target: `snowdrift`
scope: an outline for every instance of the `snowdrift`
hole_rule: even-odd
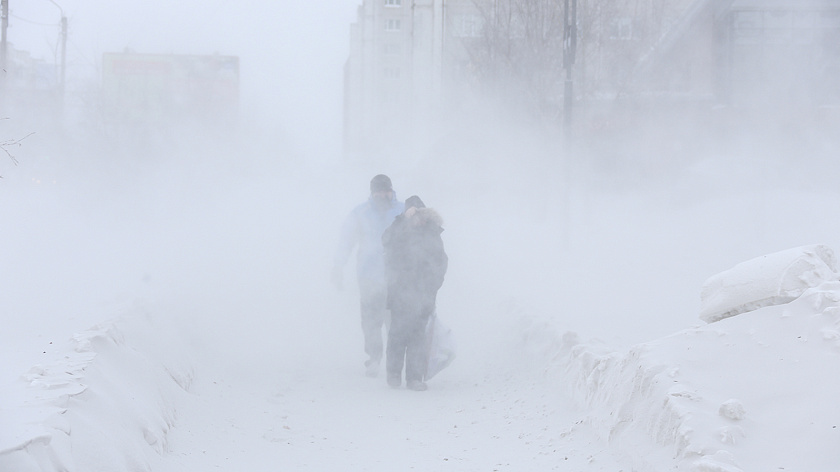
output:
[[[167,433],[176,420],[176,406],[190,386],[192,371],[173,331],[156,323],[142,310],[136,310],[75,335],[61,356],[48,365],[36,365],[13,385],[21,404],[5,404],[0,413],[4,433],[0,437],[0,471],[29,472],[110,472],[124,470],[136,472],[150,471],[149,458],[167,452]]]
[[[722,314],[773,302],[764,306],[620,351],[598,342],[584,342],[574,333],[559,334],[551,323],[531,323],[520,330],[523,350],[567,392],[558,402],[569,396],[590,428],[635,471],[742,472],[781,470],[832,472],[840,469],[840,409],[836,405],[840,382],[840,283],[835,276],[833,254],[827,247],[809,246],[748,262],[712,279],[717,297],[705,298]],[[35,366],[14,384],[21,402],[0,405],[0,472],[149,472],[159,457],[169,452],[168,439],[180,406],[187,400],[193,374],[184,336],[139,308],[130,313],[74,336],[69,346],[51,363]],[[784,294],[781,304],[767,293]]]
[[[787,303],[799,297],[808,289],[827,281],[840,280],[840,276],[837,272],[837,263],[834,253],[830,248],[820,245],[812,245],[787,250],[749,260],[710,278],[705,282],[701,291],[701,307],[700,318],[709,323],[767,306]]]
[[[730,313],[715,323],[678,332],[662,339],[638,345],[623,353],[596,342],[582,343],[574,333],[546,335],[550,328],[536,324],[526,330],[525,342],[549,355],[551,367],[601,437],[626,456],[634,471],[662,471],[662,464],[673,464],[668,470],[699,472],[746,472],[762,470],[834,471],[840,467],[840,451],[835,447],[840,439],[840,411],[835,394],[840,386],[840,282],[836,281],[831,250],[821,246],[801,248],[750,261],[712,279],[718,295],[708,313]],[[732,318],[735,312],[766,303],[772,304]]]

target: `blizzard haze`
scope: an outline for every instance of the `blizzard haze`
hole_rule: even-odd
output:
[[[84,120],[69,123],[70,132],[12,126],[17,133],[35,132],[12,150],[19,164],[2,160],[5,232],[4,279],[12,318],[24,319],[48,314],[57,320],[58,334],[99,321],[108,303],[152,295],[184,306],[181,315],[200,317],[202,327],[221,325],[226,336],[247,322],[240,344],[258,331],[268,347],[274,330],[284,330],[285,317],[356,324],[352,293],[337,296],[326,280],[341,221],[354,205],[364,200],[371,175],[389,173],[400,199],[416,193],[443,214],[452,266],[441,294],[441,312],[451,312],[452,324],[470,332],[491,328],[514,312],[553,318],[562,326],[623,345],[644,341],[696,324],[700,286],[707,277],[742,260],[789,247],[820,242],[837,248],[835,163],[817,152],[781,152],[771,134],[737,134],[741,124],[715,144],[705,135],[683,137],[663,125],[632,148],[602,140],[573,152],[554,142],[558,132],[495,115],[483,120],[473,114],[454,131],[412,152],[377,160],[349,160],[341,156],[341,71],[357,2],[345,1],[337,8],[322,9],[305,2],[263,3],[245,8],[222,2],[164,2],[122,6],[84,2],[60,2],[69,22],[68,82],[97,68],[103,52],[130,49],[141,53],[224,54],[241,57],[241,133],[230,139],[185,134],[166,141],[128,145],[91,130]],[[10,42],[48,60],[54,52],[56,29],[21,21],[49,24],[60,16],[54,4],[11,4]],[[783,111],[764,118],[770,129],[787,129]],[[251,330],[267,322],[270,329]]]
[[[302,147],[323,146],[334,152],[341,129],[341,75],[348,48],[349,24],[354,20],[357,2],[349,0],[334,2],[326,9],[304,1],[252,2],[243,5],[217,1],[203,2],[190,0],[175,2],[158,1],[127,3],[65,0],[54,4],[48,0],[40,0],[33,2],[10,2],[10,24],[7,40],[16,48],[27,51],[35,58],[56,64],[60,62],[60,21],[62,10],[68,21],[67,59],[67,90],[84,88],[90,80],[99,81],[103,53],[130,51],[146,54],[232,55],[240,57],[241,107],[244,123],[251,128],[259,128],[260,133],[306,143]]]
[[[815,143],[794,129],[807,147],[780,146],[773,129],[790,131],[781,113],[763,117],[760,132],[678,135],[664,125],[630,148],[604,140],[590,146],[565,145],[558,140],[559,130],[504,116],[471,115],[449,133],[408,152],[368,159],[342,155],[342,67],[347,57],[349,28],[359,2],[351,0],[330,3],[295,1],[230,3],[193,1],[132,3],[58,0],[68,19],[68,90],[82,90],[96,79],[104,52],[235,55],[240,58],[240,127],[232,137],[187,132],[161,141],[118,140],[88,116],[68,116],[65,128],[10,116],[0,124],[4,139],[26,138],[10,149],[17,163],[0,154],[0,243],[2,378],[12,379],[63,350],[72,334],[99,325],[140,305],[157,321],[171,324],[195,362],[197,379],[213,368],[261,388],[288,364],[308,373],[362,372],[363,354],[353,267],[345,267],[345,289],[338,292],[328,281],[341,221],[353,207],[367,198],[370,177],[383,172],[391,177],[399,199],[416,194],[442,215],[449,267],[437,310],[459,336],[459,358],[441,378],[478,375],[495,359],[511,362],[521,320],[530,319],[623,349],[704,324],[698,318],[701,287],[707,278],[747,259],[798,246],[821,244],[840,250],[840,209],[832,142]],[[58,9],[49,1],[10,2],[9,42],[51,63],[56,52]]]

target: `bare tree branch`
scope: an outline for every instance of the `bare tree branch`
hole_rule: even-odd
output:
[[[482,37],[466,46],[472,63],[471,67],[479,83],[496,98],[523,110],[538,115],[557,108],[562,91],[558,84],[562,84],[563,4],[555,0],[473,0],[483,25]]]
[[[18,160],[12,153],[8,148],[14,146],[20,147],[23,140],[36,133],[32,132],[22,137],[17,139],[11,139],[4,141],[0,141],[0,148],[10,159],[14,165],[18,165]],[[0,178],[2,178],[1,174]]]

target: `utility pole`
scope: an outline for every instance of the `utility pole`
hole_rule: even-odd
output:
[[[447,29],[447,19],[446,0],[441,0],[441,69],[442,77],[445,70],[444,65],[446,61],[446,52],[447,40],[446,36],[448,32]]]
[[[564,183],[562,187],[562,225],[563,229],[562,242],[564,250],[569,247],[571,230],[571,187],[573,166],[571,157],[573,101],[573,66],[575,59],[577,40],[577,0],[565,0],[564,21],[564,29],[563,62],[566,73],[564,88],[563,132],[564,138],[564,143],[567,152],[563,157],[563,175]]]
[[[53,0],[48,0],[60,10],[61,14],[60,30],[61,50],[58,91],[58,104],[60,113],[63,114],[65,94],[66,74],[66,53],[67,31],[67,20],[62,7]]]
[[[61,55],[59,96],[61,101],[63,102],[65,93],[66,79],[66,54],[67,32],[67,19],[62,10],[61,25]]]
[[[567,139],[571,137],[571,132],[573,101],[573,66],[575,59],[577,40],[577,0],[565,0],[564,23],[564,66],[566,73],[564,91],[564,118],[563,122],[564,132]]]

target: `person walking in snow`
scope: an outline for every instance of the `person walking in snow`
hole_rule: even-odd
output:
[[[405,368],[406,386],[410,389],[420,391],[427,389],[424,379],[427,359],[426,330],[427,324],[435,312],[437,294],[443,283],[448,264],[448,257],[445,252],[441,234],[443,230],[441,217],[433,208],[426,208],[419,196],[411,196],[405,202],[405,210],[384,233],[382,241],[385,252],[385,271],[388,288],[387,305],[391,312],[391,324],[388,334],[386,353],[387,384],[395,389],[401,385],[403,364]]]
[[[360,295],[361,324],[364,337],[364,350],[368,357],[365,363],[367,377],[374,377],[378,375],[383,354],[383,337],[382,330],[388,323],[388,314],[386,306],[387,287],[385,283],[382,238],[383,233],[403,210],[403,203],[397,200],[390,178],[383,174],[373,176],[370,182],[370,195],[367,201],[355,207],[344,221],[337,250],[335,254],[332,279],[337,288],[342,289],[344,268],[353,250],[357,250],[356,272]]]

